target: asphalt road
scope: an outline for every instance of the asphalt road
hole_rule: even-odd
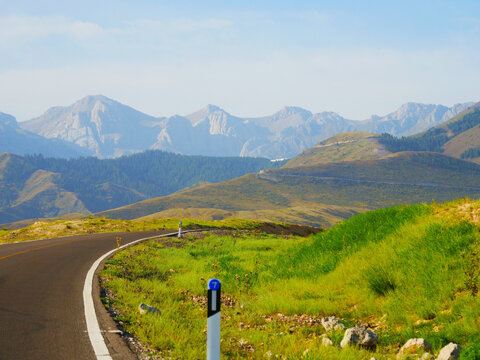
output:
[[[135,233],[85,235],[13,244],[0,245],[0,359],[17,360],[33,359],[38,360],[83,360],[96,359],[87,333],[82,293],[86,274],[95,260],[108,251],[116,247],[116,236],[122,236],[122,245],[138,239],[161,234],[163,232],[141,232]],[[118,335],[109,334],[106,341],[113,359],[131,359],[132,355],[121,341]],[[97,303],[96,309],[102,330],[111,325],[104,309]]]

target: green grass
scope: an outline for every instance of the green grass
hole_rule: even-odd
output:
[[[356,253],[371,243],[376,244],[392,233],[399,229],[403,224],[408,223],[419,216],[429,213],[431,209],[425,205],[414,205],[416,206],[388,208],[357,215],[349,220],[339,224],[330,230],[316,237],[311,243],[302,247],[289,257],[280,258],[277,268],[280,276],[302,276],[323,275],[333,271],[341,260]]]
[[[106,286],[115,293],[113,304],[122,314],[124,327],[162,356],[184,359],[205,358],[206,324],[205,291],[207,278],[219,278],[222,282],[223,293],[228,299],[222,309],[222,353],[225,358],[267,358],[271,355],[291,359],[347,359],[394,358],[400,344],[413,337],[423,337],[432,344],[435,352],[451,341],[459,343],[464,348],[471,348],[468,359],[474,359],[475,347],[480,338],[480,302],[478,296],[473,296],[471,283],[479,280],[474,276],[480,262],[478,255],[480,247],[477,226],[467,221],[455,222],[437,215],[436,205],[417,205],[390,208],[359,215],[343,222],[326,232],[307,238],[238,233],[231,236],[190,237],[173,243],[149,242],[118,253],[106,266],[102,274]],[[379,345],[374,352],[352,349],[322,348],[320,336],[326,332],[318,322],[322,316],[340,316],[348,325],[369,324],[380,337]],[[141,301],[157,307],[163,312],[160,316],[140,315],[136,310]],[[344,334],[338,333],[330,336],[337,345]]]
[[[176,218],[164,218],[145,220],[123,220],[90,217],[86,219],[72,220],[38,221],[24,228],[8,231],[0,230],[0,243],[4,243],[20,241],[25,241],[43,238],[49,238],[73,235],[97,233],[118,232],[150,231],[155,230],[177,230],[180,219]],[[253,230],[261,227],[267,223],[260,221],[237,219],[214,220],[212,221],[182,218],[182,227],[184,230],[195,229],[216,228],[220,229],[237,230],[241,229],[248,230]]]

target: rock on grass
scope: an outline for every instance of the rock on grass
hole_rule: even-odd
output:
[[[362,327],[357,326],[352,328],[347,329],[343,338],[340,344],[341,348],[344,348],[348,346],[359,346],[368,349],[374,349],[378,342],[378,336],[373,331],[362,328]]]

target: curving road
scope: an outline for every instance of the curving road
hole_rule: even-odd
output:
[[[116,236],[122,236],[122,245],[143,238],[159,235],[163,232],[151,232],[83,235],[29,242],[0,245],[0,360],[26,360],[30,359],[41,360],[87,360],[96,358],[87,333],[82,294],[86,275],[95,260],[108,251],[116,248]],[[105,330],[105,340],[113,360],[125,360],[136,359],[129,350],[115,331],[115,326],[96,296],[96,310],[101,330]],[[99,294],[98,282],[94,281],[94,293]]]

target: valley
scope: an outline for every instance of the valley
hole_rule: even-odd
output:
[[[480,126],[480,111],[476,105],[447,122],[420,134],[400,138],[365,132],[351,132],[338,134],[317,144],[290,160],[281,162],[258,158],[235,158],[191,157],[158,151],[151,151],[113,159],[86,158],[65,160],[31,156],[2,155],[0,186],[9,189],[1,203],[0,222],[11,223],[32,218],[45,218],[77,214],[77,218],[87,214],[114,219],[153,219],[165,217],[179,218],[186,217],[208,220],[231,219],[235,218],[294,223],[313,226],[329,227],[355,214],[388,206],[436,201],[442,202],[464,197],[477,198],[480,194],[479,176],[480,166],[472,159],[462,156],[469,148],[452,153],[440,148],[467,136]],[[449,136],[441,135],[450,131]]]
[[[22,157],[11,154],[0,154],[0,223],[8,223],[34,218],[46,218],[76,214],[80,216],[136,202],[153,196],[166,195],[188,187],[207,182],[218,182],[270,167],[281,166],[267,159],[255,158],[222,158],[185,156],[158,151],[151,151],[116,159],[102,160],[94,158],[67,159],[45,158],[39,155]]]
[[[188,233],[168,240],[151,240],[121,251],[106,262],[101,273],[102,303],[115,318],[107,325],[123,336],[107,335],[109,351],[114,351],[127,340],[131,345],[129,356],[159,358],[205,357],[205,279],[209,277],[222,280],[222,355],[233,358],[376,359],[438,358],[452,346],[461,346],[461,359],[473,360],[478,352],[478,325],[479,254],[480,165],[476,156],[475,130],[480,126],[478,104],[445,123],[421,133],[402,138],[362,131],[342,132],[320,142],[291,159],[279,162],[261,158],[187,156],[154,150],[112,159],[85,158],[63,159],[0,154],[0,184],[5,191],[0,214],[22,220],[0,231],[0,241],[8,246],[36,246],[28,240],[58,237],[61,245],[75,244],[77,237],[97,237],[111,248],[118,237],[133,239],[145,234],[175,231],[180,220]],[[367,333],[374,343],[366,345],[349,345],[348,335],[352,330]],[[138,313],[139,302],[158,308],[162,316]],[[27,219],[33,210],[59,217],[45,220]],[[404,350],[409,339],[420,339],[426,346]],[[1,259],[47,249],[49,245],[9,255]],[[327,324],[331,320],[337,324],[333,331]]]
[[[116,1],[0,1],[0,360],[202,360],[480,360],[480,0],[432,1]]]

